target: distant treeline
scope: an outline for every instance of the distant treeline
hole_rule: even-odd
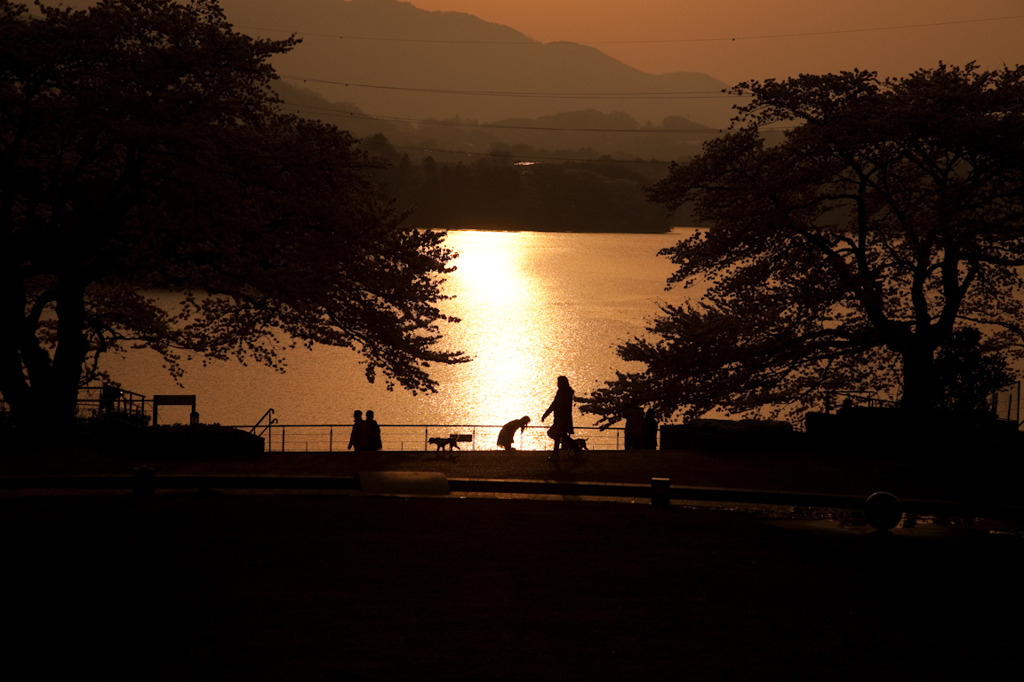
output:
[[[666,215],[663,207],[648,201],[645,188],[665,175],[668,164],[660,162],[626,162],[607,159],[588,161],[531,160],[524,150],[498,150],[472,161],[439,161],[432,156],[415,161],[393,149],[383,134],[363,139],[365,149],[390,164],[377,174],[387,193],[396,198],[401,209],[413,209],[410,221],[420,228],[612,232],[664,232],[676,225],[687,224],[684,218]]]
[[[585,159],[608,158],[631,161],[635,159],[667,161],[688,159],[700,152],[703,143],[719,136],[722,131],[698,124],[682,116],[667,116],[659,122],[641,121],[624,112],[605,112],[589,109],[564,112],[533,118],[508,118],[492,121],[459,118],[406,121],[377,117],[366,113],[350,102],[332,102],[311,91],[278,82],[275,87],[284,101],[282,108],[285,112],[333,123],[361,140],[383,134],[394,148],[408,152],[415,162],[422,159],[424,150],[436,150],[435,160],[447,155],[476,156],[496,150],[529,152],[534,158]]]

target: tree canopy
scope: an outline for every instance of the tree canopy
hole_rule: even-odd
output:
[[[690,297],[685,303],[667,304],[647,328],[648,336],[625,341],[618,350],[622,360],[643,364],[643,370],[622,372],[592,395],[584,409],[614,423],[627,405],[647,405],[663,418],[676,414],[694,418],[717,409],[733,414],[797,413],[839,389],[898,399],[905,408],[928,411],[948,401],[941,380],[950,374],[935,356],[941,348],[962,343],[961,329],[977,329],[977,354],[999,368],[1021,354],[1024,241],[1024,67],[982,71],[974,65],[940,66],[881,81],[875,73],[863,71],[740,84],[736,92],[751,95],[727,135],[706,144],[698,158],[671,167],[668,176],[650,188],[649,197],[672,209],[689,202],[703,228],[662,252],[678,267],[667,283]],[[1006,374],[983,372],[993,380]]]
[[[282,115],[269,85],[275,76],[268,59],[293,47],[297,40],[259,40],[233,31],[215,0],[104,0],[81,12],[38,5],[35,9],[0,0],[0,229],[0,390],[15,414],[62,420],[73,416],[79,384],[96,376],[96,357],[103,352],[147,345],[159,351],[173,373],[182,354],[200,353],[213,358],[250,358],[279,367],[282,351],[299,343],[352,347],[361,353],[369,380],[382,373],[388,383],[416,391],[434,390],[429,364],[466,361],[462,353],[438,350],[444,324],[458,321],[441,313],[442,283],[454,257],[440,233],[412,230],[370,177],[375,162],[354,147],[355,139],[331,125]],[[179,292],[181,304],[170,310],[153,300],[153,292]]]

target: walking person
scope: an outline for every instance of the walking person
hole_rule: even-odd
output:
[[[363,418],[363,414],[361,410],[354,410],[354,420],[352,425],[350,438],[347,449],[352,450],[361,451],[367,449],[367,425]]]
[[[557,389],[554,399],[542,416],[542,422],[546,419],[548,415],[553,413],[554,417],[552,426],[547,432],[554,442],[552,459],[557,458],[560,445],[564,439],[574,433],[572,413],[572,406],[574,398],[574,393],[566,376],[558,376],[557,381]]]
[[[372,410],[366,411],[366,430],[367,450],[380,451],[382,447],[380,427],[376,421]]]

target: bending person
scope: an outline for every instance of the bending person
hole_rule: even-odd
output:
[[[514,450],[513,445],[516,430],[523,432],[531,420],[529,416],[523,416],[521,419],[513,420],[505,424],[500,431],[497,440],[497,445],[506,450]]]

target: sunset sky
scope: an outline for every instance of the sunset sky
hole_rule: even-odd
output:
[[[714,2],[689,2],[677,0],[412,0],[412,4],[422,9],[466,12],[491,22],[504,24],[542,42],[567,41],[589,44],[641,70],[656,73],[679,71],[703,72],[727,82],[862,68],[877,70],[884,75],[903,75],[918,68],[935,66],[940,60],[959,65],[975,59],[985,68],[1024,64],[1024,4],[1021,0],[869,0],[833,4],[818,0],[785,0],[770,3],[759,0],[718,0]]]

